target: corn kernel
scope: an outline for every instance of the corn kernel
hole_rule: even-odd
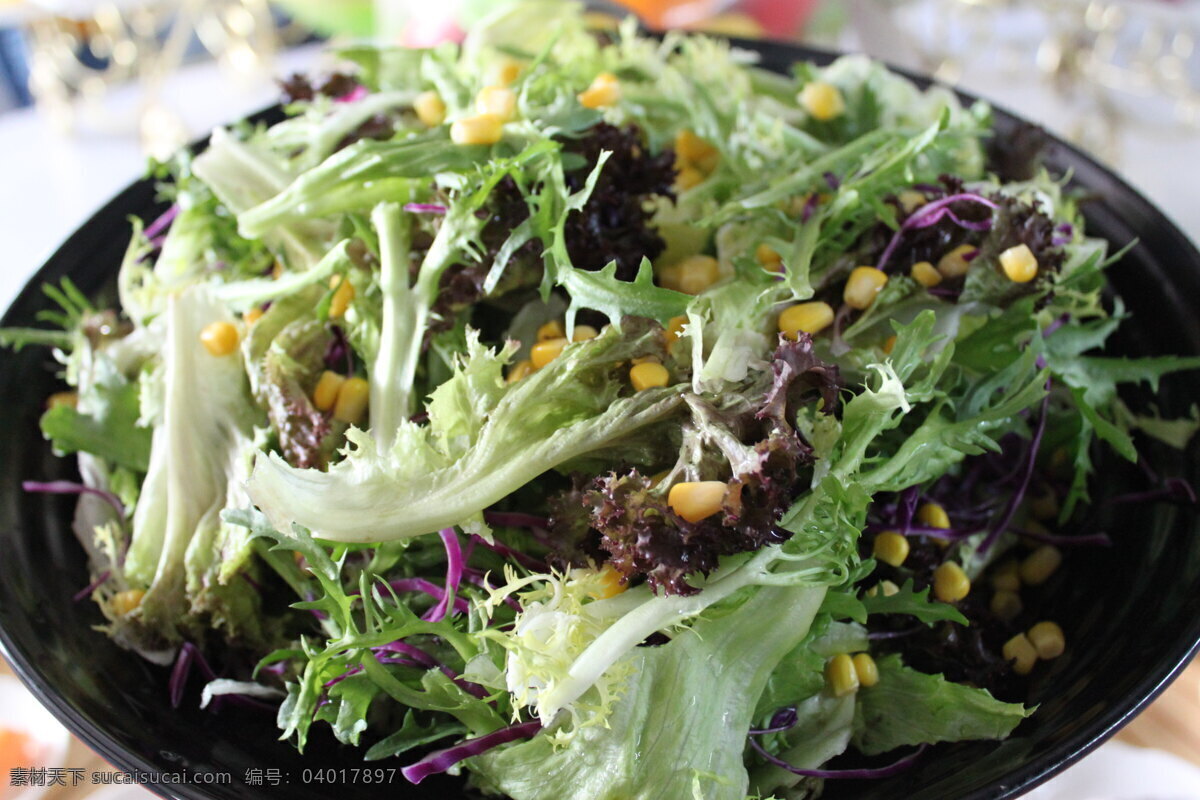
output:
[[[910,274],[913,279],[926,288],[930,288],[938,285],[943,279],[942,274],[928,261],[916,262],[911,268]]]
[[[884,353],[890,355],[893,351],[897,342],[897,335],[893,334],[887,338],[881,346]]]
[[[538,342],[531,349],[530,357],[534,369],[540,369],[548,364],[560,355],[568,343],[566,337],[559,337]]]
[[[326,370],[321,375],[313,392],[313,404],[319,411],[326,412],[332,410],[336,404],[339,392],[346,380],[345,376],[332,371]]]
[[[513,365],[509,370],[506,379],[506,383],[511,384],[515,383],[533,373],[535,370],[531,361],[527,360],[523,360]]]
[[[720,269],[718,260],[708,255],[692,255],[679,262],[675,267],[678,271],[678,291],[692,295],[699,294],[716,282],[720,277]]]
[[[765,243],[762,243],[757,246],[755,253],[756,259],[763,268],[771,272],[779,272],[783,271],[783,260],[781,254]]]
[[[446,105],[437,92],[431,90],[420,93],[413,103],[413,108],[419,120],[428,127],[435,127],[440,125],[445,121],[446,111]]]
[[[1011,559],[1001,563],[991,574],[991,584],[995,589],[1016,592],[1021,588],[1021,580],[1019,572],[1019,565],[1017,561]]]
[[[885,579],[878,584],[879,590],[885,597],[889,597],[898,594],[900,590],[898,585],[893,582],[893,581]]]
[[[565,328],[562,322],[558,320],[550,320],[539,327],[536,334],[536,338],[538,342],[565,337]]]
[[[119,616],[124,616],[130,613],[139,607],[146,593],[146,592],[140,589],[132,589],[115,593],[111,600],[110,606],[113,612]]]
[[[587,325],[576,325],[571,338],[572,342],[580,342],[596,338],[599,334],[594,327]]]
[[[778,322],[778,330],[791,340],[796,340],[799,332],[815,334],[827,327],[834,321],[834,311],[829,304],[818,301],[813,301],[794,305],[781,312]]]
[[[701,481],[699,482],[682,482],[671,486],[668,495],[668,505],[672,510],[686,521],[694,523],[718,513],[721,509],[728,486],[722,481]]]
[[[272,268],[271,275],[274,280],[279,280],[286,272],[285,268],[281,262],[276,261]]]
[[[1017,617],[1023,609],[1023,605],[1019,595],[1014,591],[1002,589],[994,593],[990,603],[990,611],[1002,620],[1009,621]]]
[[[1052,545],[1042,545],[1026,557],[1020,566],[1019,573],[1023,582],[1032,586],[1038,586],[1046,582],[1059,566],[1062,560],[1061,552]]]
[[[512,119],[516,110],[516,94],[510,89],[503,86],[489,86],[480,90],[476,97],[476,110],[481,115],[490,115],[505,121]]]
[[[1020,675],[1026,675],[1030,673],[1036,663],[1038,657],[1036,649],[1024,633],[1011,637],[1002,647],[1002,655],[1005,660],[1011,662],[1014,672]]]
[[[493,64],[489,71],[489,77],[492,84],[505,86],[515,82],[520,75],[523,66],[516,60],[510,58],[506,58],[494,64]]]
[[[646,389],[667,386],[669,381],[669,374],[666,368],[657,363],[642,363],[633,366],[630,371],[630,381],[636,391],[642,391]]]
[[[1053,621],[1043,621],[1036,624],[1029,629],[1027,636],[1037,652],[1039,659],[1050,660],[1061,656],[1065,649],[1065,638],[1061,627]]]
[[[1034,518],[1040,520],[1049,520],[1057,518],[1060,510],[1057,497],[1053,490],[1045,486],[1042,491],[1038,492],[1030,502],[1030,511]]]
[[[606,562],[599,572],[599,587],[591,596],[597,600],[609,599],[623,593],[628,587],[628,580],[610,564]]]
[[[939,504],[930,502],[920,506],[915,516],[916,520],[924,526],[929,528],[948,529],[952,526],[947,513],[943,507]]]
[[[1034,279],[1038,272],[1038,263],[1035,256],[1027,245],[1021,244],[1005,250],[998,257],[999,263],[1005,274],[1012,282],[1025,283]]]
[[[698,169],[690,165],[685,165],[678,170],[674,182],[675,188],[681,191],[686,191],[698,185],[704,181],[705,177]]]
[[[960,566],[956,562],[948,561],[938,566],[934,571],[934,594],[941,602],[953,603],[963,599],[969,594],[971,586],[970,580]]]
[[[859,684],[863,687],[868,688],[872,687],[878,684],[879,680],[879,673],[877,665],[873,658],[866,652],[856,654],[852,657],[852,661]]]
[[[869,307],[874,301],[877,294],[881,291],[888,281],[888,276],[878,268],[867,266],[859,266],[852,271],[843,291],[843,298],[847,305],[855,309],[863,310]]]
[[[642,364],[657,364],[661,363],[658,356],[648,356],[636,357],[631,359],[631,364],[635,366]]]
[[[716,161],[719,157],[719,152],[712,144],[698,136],[689,129],[683,129],[677,132],[675,139],[675,152],[679,159],[703,169],[708,165],[715,166]]]
[[[909,555],[910,547],[906,537],[895,531],[884,531],[876,536],[873,547],[873,554],[876,559],[896,567],[901,566]]]
[[[71,391],[65,391],[52,394],[47,398],[46,405],[47,409],[52,409],[60,407],[76,408],[78,404],[78,396],[77,392]]]
[[[915,190],[904,190],[896,197],[901,208],[905,213],[909,214],[926,203],[927,199],[923,193]]]
[[[450,137],[455,144],[464,145],[493,145],[501,140],[503,132],[503,121],[500,117],[490,114],[481,114],[457,120],[451,124]]]
[[[658,487],[657,486],[671,474],[671,470],[663,470],[649,477],[650,488]]]
[[[589,87],[578,95],[579,102],[585,107],[591,109],[598,109],[613,106],[619,101],[621,95],[620,82],[616,76],[608,72],[602,72],[595,77]]]
[[[666,337],[669,344],[678,340],[682,334],[683,328],[688,322],[687,316],[676,316],[669,318],[666,329]]]
[[[835,697],[843,697],[858,691],[860,681],[851,656],[844,653],[833,656],[827,663],[825,670],[826,683],[829,690]]]
[[[331,277],[330,286],[335,290],[329,305],[329,317],[333,319],[340,319],[344,316],[356,294],[353,284],[349,280],[347,276],[336,276]]]
[[[816,119],[822,121],[829,121],[842,115],[845,110],[845,101],[839,89],[831,84],[821,81],[812,81],[804,86],[798,97],[800,104]]]
[[[334,418],[352,425],[358,425],[364,420],[369,401],[369,384],[364,378],[352,377],[344,381],[339,389],[333,411]]]
[[[240,337],[237,327],[230,322],[221,321],[208,324],[200,332],[200,341],[209,353],[216,357],[226,356],[234,352],[237,348]]]
[[[620,18],[611,14],[597,11],[586,11],[583,15],[583,21],[586,28],[591,31],[607,31],[614,32],[619,30],[620,26]]]
[[[252,326],[263,316],[264,312],[261,308],[255,307],[243,312],[243,320],[247,326]]]
[[[957,247],[942,256],[937,265],[938,270],[944,278],[954,278],[961,277],[966,274],[970,267],[969,257],[973,258],[973,254],[977,252],[977,248],[970,245],[965,244]]]

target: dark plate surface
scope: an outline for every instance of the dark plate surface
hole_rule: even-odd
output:
[[[27,495],[21,491],[21,480],[72,477],[72,464],[52,457],[36,426],[46,396],[59,389],[55,364],[43,348],[27,348],[19,353],[0,351],[0,406],[6,409],[0,445],[0,642],[13,668],[63,722],[116,767],[144,773],[225,773],[229,781],[216,784],[194,778],[154,787],[162,796],[182,798],[331,798],[349,792],[363,800],[443,800],[464,797],[459,781],[433,778],[414,788],[393,772],[390,782],[369,784],[328,770],[401,766],[393,761],[370,765],[329,737],[316,736],[303,756],[278,738],[272,715],[234,707],[216,715],[198,709],[195,686],[179,710],[167,703],[167,670],[146,663],[91,629],[103,619],[90,602],[73,603],[70,598],[89,581],[84,556],[70,530],[73,502],[69,498]],[[1050,590],[1052,615],[1063,625],[1069,644],[1067,653],[1038,675],[1028,698],[1042,708],[1005,743],[969,743],[936,748],[908,773],[882,782],[830,782],[826,797],[949,799],[1014,797],[1072,763],[1125,724],[1183,668],[1200,643],[1200,522],[1194,509],[1161,505],[1152,507],[1117,506],[1098,522],[1115,540],[1113,548],[1077,550]],[[1049,162],[1055,171],[1072,170],[1075,184],[1096,198],[1085,206],[1090,232],[1119,244],[1140,241],[1111,273],[1112,283],[1137,320],[1120,335],[1118,350],[1128,354],[1200,354],[1200,321],[1194,309],[1200,294],[1200,252],[1158,211],[1114,174],[1065,144],[1055,143]],[[120,261],[129,236],[128,215],[150,218],[160,210],[151,185],[142,180],[119,194],[61,247],[13,304],[0,325],[27,325],[47,303],[38,287],[69,275],[88,295],[105,291]],[[1200,393],[1200,374],[1167,379],[1155,401],[1169,415],[1183,414]],[[1200,479],[1200,448],[1195,443],[1185,455],[1148,446],[1151,463],[1164,474]],[[1137,470],[1109,459],[1103,462],[1093,496],[1101,500],[1139,481]],[[768,68],[783,69],[797,59],[828,60],[829,55],[767,42],[756,46]],[[245,785],[248,770],[279,770],[279,785]],[[1012,135],[1018,120],[997,111],[999,136]]]

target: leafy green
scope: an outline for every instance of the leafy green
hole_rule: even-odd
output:
[[[881,591],[874,595],[865,595],[860,599],[868,614],[904,614],[912,616],[929,625],[939,621],[948,620],[964,625],[970,624],[967,619],[955,606],[929,599],[930,587],[916,592],[913,581],[910,577],[895,594],[887,595]]]
[[[127,380],[105,359],[97,362],[99,373],[94,381],[81,395],[79,408],[62,405],[49,409],[42,417],[40,423],[43,433],[59,453],[87,452],[118,465],[140,472],[146,472],[150,462],[152,430],[139,424],[141,416],[138,384]]]

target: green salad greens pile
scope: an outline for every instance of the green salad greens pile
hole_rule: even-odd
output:
[[[42,426],[58,452],[77,453],[84,484],[30,484],[30,490],[80,491],[78,527],[97,579],[89,589],[117,642],[173,669],[171,697],[181,703],[197,665],[211,671],[202,702],[270,705],[284,736],[303,749],[322,728],[373,760],[398,758],[409,781],[460,769],[478,789],[520,800],[800,797],[839,777],[888,777],[936,742],[1006,738],[1030,713],[1023,678],[1062,652],[1070,637],[1036,599],[1069,548],[1099,537],[1073,533],[1100,442],[1134,460],[1134,430],[1182,445],[1197,425],[1134,413],[1116,391],[1198,362],[1095,355],[1126,316],[1119,301],[1104,301],[1108,244],[1088,236],[1065,183],[1004,151],[984,104],[966,108],[946,89],[922,89],[861,56],[776,74],[754,67],[754,55],[702,36],[590,30],[571,4],[526,2],[506,5],[459,44],[421,50],[352,48],[346,73],[288,80],[282,119],[216,130],[204,152],[157,166],[167,213],[135,231],[119,277],[120,312],[98,310],[72,286],[52,287],[61,332],[6,330],[7,340],[55,345],[74,393],[56,396]]]

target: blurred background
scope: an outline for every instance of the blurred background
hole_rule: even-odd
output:
[[[0,237],[6,248],[0,267],[0,307],[5,307],[48,255],[114,193],[144,173],[148,156],[163,156],[216,126],[278,101],[276,79],[294,72],[328,70],[327,45],[366,39],[419,46],[461,38],[464,29],[505,0],[0,0]],[[1115,168],[1162,208],[1197,242],[1200,234],[1200,0],[626,0],[590,3],[600,26],[632,11],[650,28],[687,28],[749,38],[770,38],[868,54],[973,92],[1045,126]],[[1200,666],[1195,665],[1113,743],[1032,796],[1044,800],[1072,798],[1200,798],[1200,749]],[[21,690],[0,661],[0,767],[22,764],[40,741],[39,761],[102,770],[104,765],[51,719],[17,705]],[[88,787],[12,787],[4,768],[0,773],[0,799],[45,795],[52,800],[84,797]],[[120,797],[150,797],[135,787]]]

